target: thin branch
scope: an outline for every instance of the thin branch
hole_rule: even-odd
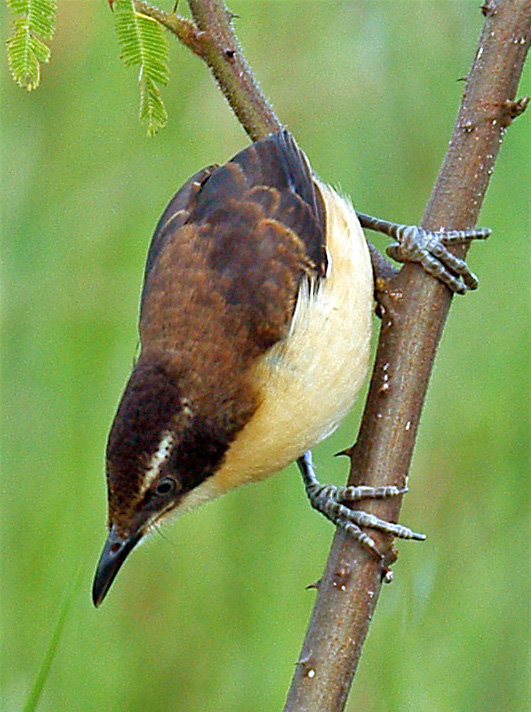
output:
[[[451,301],[449,290],[409,263],[391,281],[382,297],[384,313],[373,377],[357,443],[350,453],[352,462],[349,484],[366,483],[370,485],[393,484],[403,486],[407,475],[422,407],[436,351]],[[513,101],[531,38],[531,0],[491,0],[482,7],[486,20],[466,86],[452,139],[422,221],[422,226],[429,229],[441,227],[464,228],[475,224],[506,127],[526,103]],[[381,586],[381,570],[378,562],[366,554],[353,539],[337,531],[288,697],[284,712],[340,712],[344,707]],[[367,510],[391,521],[397,521],[400,508],[398,499],[367,504]],[[379,536],[380,545],[389,547],[392,543]]]
[[[281,129],[282,125],[256,81],[240,47],[232,26],[232,16],[221,0],[188,0],[195,23],[180,17],[173,13],[169,14],[144,2],[135,0],[135,6],[138,11],[158,21],[208,64],[219,86],[244,129],[253,141],[255,141]]]
[[[436,351],[451,300],[449,291],[415,265],[407,264],[385,284],[379,284],[382,325],[369,396],[356,445],[349,452],[351,459],[350,484],[404,484],[412,454],[420,415]],[[482,8],[486,22],[465,90],[453,137],[421,224],[427,228],[472,226],[476,221],[505,129],[527,103],[513,101],[530,39],[531,0],[486,0]],[[380,590],[382,567],[351,538],[337,531],[291,687],[284,712],[342,712]],[[253,141],[281,128],[281,124],[257,84],[239,46],[231,26],[232,17],[221,0],[188,0],[195,21],[191,22],[163,12],[137,0],[136,9],[158,20],[208,64],[233,110]],[[400,502],[395,499],[367,503],[367,510],[393,522],[398,520]],[[395,557],[391,541],[374,531],[378,545],[388,552],[388,563]]]

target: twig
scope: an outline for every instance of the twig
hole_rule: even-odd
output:
[[[451,300],[448,290],[415,265],[408,264],[382,288],[380,302],[383,319],[371,385],[357,443],[348,453],[351,458],[350,484],[404,484],[412,454],[420,415],[436,351]],[[467,82],[454,134],[422,222],[423,228],[464,228],[475,224],[505,129],[524,108],[527,100],[513,101],[531,36],[531,0],[487,0],[481,8],[487,19]],[[284,712],[342,712],[380,590],[382,574],[380,565],[352,539],[337,531],[285,707]],[[158,20],[208,64],[233,110],[253,141],[281,128],[281,124],[257,84],[243,56],[231,26],[231,16],[221,0],[188,0],[195,22],[170,15],[136,0],[136,9]],[[399,516],[400,502],[395,499],[368,503],[367,510],[394,522]],[[395,557],[389,540],[375,532],[371,533],[383,549],[387,549],[389,562]]]
[[[243,127],[253,141],[257,140],[281,129],[282,125],[256,81],[249,66],[246,61],[232,27],[232,16],[221,0],[188,0],[195,22],[179,17],[174,13],[169,14],[144,2],[134,0],[137,11],[155,19],[174,34],[188,47],[208,64],[220,88]]]

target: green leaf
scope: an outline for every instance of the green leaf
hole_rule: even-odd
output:
[[[114,5],[115,21],[116,30],[120,47],[120,56],[126,66],[137,66],[141,69],[139,73],[140,93],[140,119],[146,123],[148,135],[152,136],[167,123],[167,115],[158,85],[165,85],[169,80],[168,61],[168,47],[163,30],[157,21],[135,11],[133,0],[117,0]]]
[[[8,62],[14,81],[21,87],[29,91],[38,87],[40,80],[40,64],[49,61],[50,51],[41,39],[52,39],[54,30],[57,7],[56,0],[7,0],[7,5],[15,17],[12,22],[13,33],[7,42]]]
[[[149,137],[153,137],[159,129],[164,127],[167,121],[167,113],[163,103],[160,91],[153,81],[146,77],[142,77],[140,81],[140,120],[147,122],[147,129]]]

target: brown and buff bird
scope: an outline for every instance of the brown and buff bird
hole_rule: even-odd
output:
[[[249,146],[222,167],[209,166],[192,177],[176,194],[158,222],[147,258],[140,312],[140,355],[130,376],[111,429],[107,447],[109,533],[94,580],[93,601],[99,606],[129,552],[154,527],[172,515],[183,513],[244,483],[260,480],[297,460],[312,504],[378,554],[374,541],[361,527],[372,527],[403,538],[425,538],[409,530],[347,506],[364,496],[395,496],[405,491],[395,488],[339,488],[318,483],[312,465],[310,449],[331,434],[349,410],[367,373],[373,302],[373,277],[368,248],[359,220],[351,204],[317,178],[289,132],[283,130]],[[403,226],[396,226],[361,215],[364,226],[386,231],[397,239],[392,256],[419,261],[457,292],[476,286],[465,264],[450,255],[442,243],[487,236],[485,231],[438,235]]]

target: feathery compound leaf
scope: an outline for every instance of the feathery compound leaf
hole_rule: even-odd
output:
[[[120,56],[126,66],[139,66],[140,98],[140,119],[146,122],[148,135],[152,136],[167,123],[167,115],[158,84],[166,85],[169,77],[168,66],[168,47],[162,27],[156,21],[134,10],[133,0],[116,0],[114,7],[116,29],[121,52]]]
[[[56,0],[7,0],[7,5],[15,17],[12,22],[14,32],[7,42],[8,62],[14,81],[21,87],[29,91],[38,87],[40,80],[40,63],[49,61],[50,55],[50,50],[39,38],[51,39],[54,31],[57,6]]]
[[[148,136],[153,137],[159,129],[164,127],[167,121],[167,113],[165,109],[159,89],[152,80],[146,77],[141,77],[140,82],[140,119],[147,123]]]

